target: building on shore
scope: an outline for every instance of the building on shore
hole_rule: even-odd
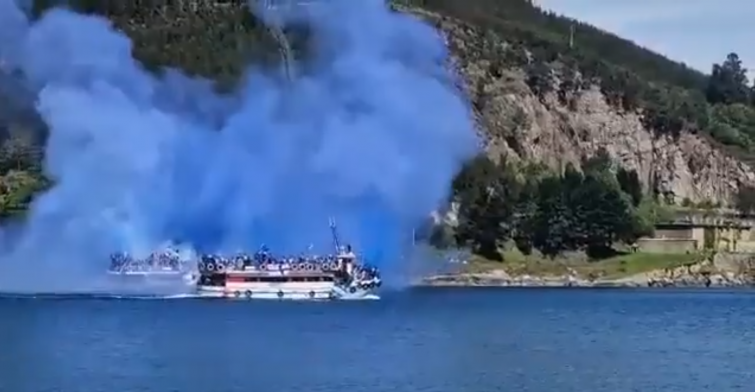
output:
[[[678,216],[674,221],[656,224],[654,236],[640,239],[637,244],[638,249],[646,252],[667,253],[688,252],[710,250],[738,253],[755,253],[755,220],[741,217],[731,214],[719,214],[689,213]]]

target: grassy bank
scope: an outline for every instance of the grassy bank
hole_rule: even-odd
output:
[[[566,255],[552,259],[534,255],[527,256],[515,251],[510,251],[505,253],[503,262],[492,261],[475,256],[470,259],[465,272],[472,273],[482,273],[497,270],[504,270],[509,274],[517,276],[526,275],[542,277],[543,276],[551,276],[576,275],[583,278],[600,279],[617,279],[650,271],[668,268],[673,268],[702,261],[704,256],[698,253],[687,254],[681,253],[670,253],[666,254],[654,253],[627,253],[600,260],[590,260],[581,254]]]

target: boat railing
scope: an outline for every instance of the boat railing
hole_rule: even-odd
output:
[[[218,255],[202,255],[198,267],[201,272],[211,273],[235,271],[252,271],[287,274],[292,273],[338,273],[341,269],[337,255],[284,257],[267,254],[259,254],[251,255],[244,254],[230,257]],[[360,276],[379,276],[379,271],[375,267],[355,263],[352,273],[355,277]]]
[[[311,258],[291,257],[287,258],[275,257],[270,257],[258,258],[246,256],[226,257],[210,255],[206,255],[201,258],[198,268],[202,271],[212,272],[241,271],[280,272],[324,272],[336,270],[338,267],[335,259],[321,258]]]
[[[367,280],[379,277],[379,272],[377,268],[366,264],[354,263],[353,268],[347,274],[342,268],[338,255],[312,256],[299,256],[283,257],[259,252],[255,254],[242,254],[230,257],[221,255],[207,254],[200,256],[196,266],[200,273],[213,273],[233,271],[253,271],[267,273],[294,274],[301,273],[327,273],[336,274],[343,273],[359,280]],[[154,253],[145,258],[136,258],[124,253],[119,253],[111,255],[111,262],[110,271],[119,273],[138,272],[178,272],[193,268],[193,262],[182,259],[177,253],[169,251]]]

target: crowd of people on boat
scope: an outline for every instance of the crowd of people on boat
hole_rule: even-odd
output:
[[[271,254],[265,247],[259,251],[253,254],[241,254],[233,256],[228,256],[213,254],[209,254],[201,256],[198,268],[201,271],[209,271],[246,270],[250,269],[274,271],[295,271],[299,270],[304,271],[317,269],[322,270],[334,270],[338,268],[338,256],[334,255],[319,256],[315,255],[283,256],[278,256]]]
[[[185,262],[181,258],[178,252],[172,249],[167,249],[162,251],[153,253],[145,258],[137,258],[125,252],[116,253],[111,255],[110,260],[110,270],[119,272],[138,271],[163,270],[167,270],[180,271]]]
[[[287,257],[275,256],[265,247],[252,254],[245,253],[229,256],[214,254],[201,255],[197,261],[197,267],[200,272],[243,270],[251,269],[273,271],[309,271],[338,272],[342,270],[350,278],[358,277],[363,279],[380,277],[377,267],[367,264],[358,264],[354,262],[356,257],[349,246],[342,252],[325,256],[305,255]],[[151,254],[145,258],[136,258],[124,252],[111,255],[111,263],[110,270],[116,272],[147,271],[166,270],[179,271],[185,268],[187,261],[181,258],[176,250],[170,248]],[[343,266],[346,261],[348,269]]]

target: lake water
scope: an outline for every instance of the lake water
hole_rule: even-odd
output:
[[[0,299],[0,392],[368,392],[605,391],[722,392],[755,390],[755,292],[692,291],[489,289],[426,289],[387,294],[379,301],[318,303],[266,302],[233,302],[190,300],[12,299]]]

